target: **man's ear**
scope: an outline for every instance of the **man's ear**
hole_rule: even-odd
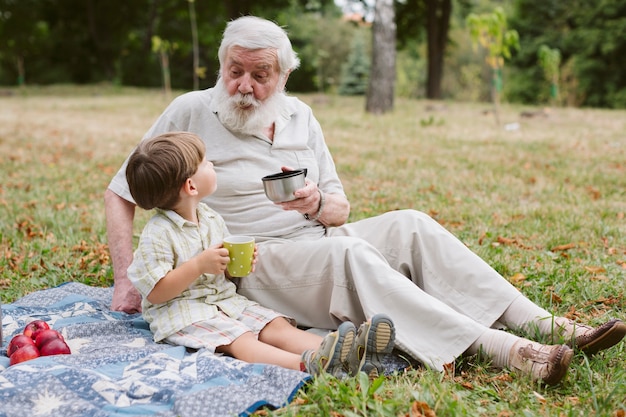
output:
[[[197,195],[198,191],[195,185],[195,184],[191,178],[187,178],[187,180],[186,180],[181,188],[181,193],[184,193],[190,195]]]
[[[285,91],[287,82],[290,75],[292,71],[293,70],[289,70],[281,77],[283,78],[282,83],[282,87],[281,91]]]

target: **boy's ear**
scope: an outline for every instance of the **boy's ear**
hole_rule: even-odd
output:
[[[181,192],[190,195],[196,195],[198,192],[196,187],[192,179],[188,178],[184,183],[182,187],[181,188]]]

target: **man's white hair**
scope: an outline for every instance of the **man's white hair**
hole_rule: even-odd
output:
[[[291,43],[285,31],[278,25],[270,21],[253,16],[244,16],[232,21],[227,24],[219,50],[218,55],[221,70],[225,64],[226,56],[231,47],[236,46],[251,50],[266,49],[272,49],[276,50],[281,74],[284,76],[299,67],[300,61],[292,47]]]

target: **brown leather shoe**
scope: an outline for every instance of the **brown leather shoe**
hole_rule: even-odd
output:
[[[575,337],[573,341],[566,343],[570,346],[580,350],[587,355],[592,355],[602,350],[612,347],[621,341],[626,334],[626,324],[618,319],[613,319],[595,328],[584,325],[576,325],[580,328],[588,328],[585,332]]]
[[[566,374],[574,353],[572,349],[566,345],[544,345],[526,340],[514,344],[511,351],[509,361],[509,367],[520,372],[522,375],[528,375],[534,380],[539,380],[549,385],[554,385],[560,382]]]

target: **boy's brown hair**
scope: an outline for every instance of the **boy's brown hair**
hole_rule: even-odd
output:
[[[129,158],[126,170],[126,177],[132,197],[138,206],[147,210],[157,207],[163,209],[172,209],[179,200],[179,191],[187,179],[194,175],[198,168],[205,158],[205,145],[197,135],[187,132],[169,132],[141,142],[133,152]]]

